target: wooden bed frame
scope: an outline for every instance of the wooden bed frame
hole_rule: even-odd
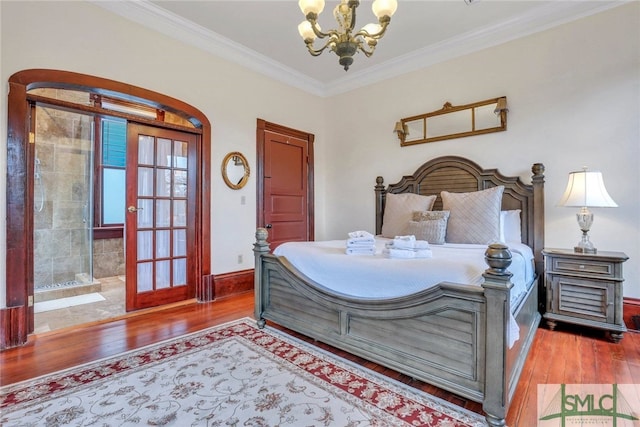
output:
[[[520,329],[520,339],[509,349],[507,342],[507,333],[509,324],[511,276],[507,269],[511,261],[511,255],[505,245],[491,245],[486,252],[488,268],[483,275],[485,280],[481,287],[445,282],[415,294],[386,300],[370,300],[339,295],[306,277],[292,266],[287,259],[270,253],[266,229],[261,228],[256,231],[255,256],[255,317],[262,328],[267,320],[469,399],[482,403],[487,422],[492,426],[504,426],[509,405],[540,319],[538,303],[538,278],[532,283],[527,294],[513,311]],[[505,177],[495,169],[485,170],[472,161],[459,157],[447,156],[428,161],[412,174],[384,188],[382,176],[376,179],[376,233],[381,233],[386,194],[410,192],[425,195],[438,194],[443,190],[454,192],[478,191],[500,185],[505,185],[502,210],[521,209],[522,238],[534,251],[537,277],[542,277],[542,255],[544,228],[543,164],[533,164],[532,185],[526,185],[518,177]],[[434,209],[441,209],[442,203],[439,196]]]

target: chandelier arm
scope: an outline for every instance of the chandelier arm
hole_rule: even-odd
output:
[[[374,34],[369,33],[363,29],[362,29],[355,34],[354,37],[361,36],[375,39],[377,40],[383,37],[390,22],[390,19],[384,20],[384,18],[389,18],[388,16],[384,16],[379,20],[381,27],[380,31]]]
[[[348,5],[351,10],[351,20],[350,25],[348,31],[349,32],[353,31],[356,21],[356,10],[359,5],[359,0],[349,0]]]
[[[376,44],[368,44],[370,50],[367,51],[362,43],[359,43],[358,49],[359,47],[360,51],[364,53],[366,57],[370,57],[374,52],[376,47]]]
[[[305,17],[307,21],[311,24],[311,28],[317,37],[323,39],[327,37],[335,36],[337,38],[339,35],[338,31],[334,29],[328,30],[328,32],[322,32],[317,24],[317,20],[318,16],[316,13],[310,12]]]
[[[313,41],[309,41],[309,42],[305,41],[307,47],[309,52],[312,56],[318,56],[325,50],[333,43],[335,39],[331,38],[329,38],[321,49],[314,49],[313,46]]]
[[[310,13],[307,17],[308,22],[311,24],[311,27],[314,33],[318,38],[323,39],[327,37],[336,36],[338,34],[336,30],[330,30],[326,33],[322,32],[319,28],[317,24],[317,20],[309,17]]]

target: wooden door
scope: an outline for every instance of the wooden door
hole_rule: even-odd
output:
[[[195,232],[196,226],[197,136],[188,133],[130,123],[128,127],[127,154],[128,158],[126,203],[127,209],[125,226],[126,278],[126,307],[128,311],[189,299],[195,296],[196,251]]]
[[[269,231],[270,249],[274,250],[280,244],[289,241],[304,241],[313,240],[313,175],[312,150],[313,135],[259,121],[258,132],[258,226],[266,227]]]

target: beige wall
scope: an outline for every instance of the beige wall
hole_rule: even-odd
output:
[[[341,154],[331,157],[330,172],[326,174],[327,187],[341,190],[327,193],[327,238],[342,238],[350,229],[374,229],[374,205],[373,188],[376,176],[383,175],[387,184],[399,181],[402,175],[411,173],[426,160],[440,155],[463,155],[488,168],[498,168],[503,174],[520,176],[529,183],[531,163],[541,162],[546,166],[545,207],[547,247],[573,248],[581,235],[574,215],[579,209],[556,206],[566,185],[568,173],[585,166],[602,171],[607,189],[619,208],[593,208],[595,219],[590,236],[599,250],[625,251],[630,258],[625,265],[625,296],[640,298],[640,59],[640,2],[634,2],[609,11],[518,40],[440,64],[330,99],[327,108],[327,141],[329,152]],[[393,130],[395,120],[439,109],[448,100],[455,106],[505,95],[509,100],[508,131],[401,148]]]
[[[615,210],[596,209],[592,239],[601,250],[624,250],[631,258],[625,266],[626,296],[640,297],[640,242],[639,191],[639,85],[638,41],[640,6],[637,2],[548,31],[328,99],[322,99],[274,81],[132,23],[91,4],[76,2],[0,2],[1,30],[0,81],[6,82],[12,73],[27,68],[55,68],[90,74],[126,82],[178,98],[202,110],[212,122],[212,270],[215,274],[253,267],[251,247],[255,224],[255,175],[242,191],[227,189],[219,175],[220,163],[227,151],[243,151],[255,172],[256,117],[316,134],[316,238],[340,238],[353,229],[373,229],[373,188],[375,176],[383,175],[388,183],[395,182],[431,157],[451,154],[466,155],[480,164],[528,179],[531,162],[544,162],[547,168],[547,243],[552,246],[571,247],[579,237],[573,209],[554,206],[566,184],[567,173],[584,165],[602,170],[612,198],[621,206]],[[509,128],[507,132],[401,148],[391,129],[397,119],[437,109],[447,100],[457,105],[501,95],[509,97]],[[5,174],[0,174],[0,242],[4,242]],[[0,116],[0,147],[6,146],[6,112]],[[0,111],[6,111],[6,83],[0,93]],[[5,277],[0,277],[0,306],[4,305]],[[0,149],[0,169],[6,169],[6,151]],[[5,260],[4,243],[0,247],[0,267]],[[244,255],[244,264],[237,264],[238,254]],[[240,205],[241,196],[246,196],[247,205]]]

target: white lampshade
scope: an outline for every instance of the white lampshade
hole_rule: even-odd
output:
[[[609,195],[604,184],[601,172],[593,171],[588,171],[586,170],[573,172],[569,173],[569,180],[565,191],[559,203],[560,206],[573,207],[616,207],[618,206]]]
[[[375,0],[372,5],[372,10],[375,16],[379,19],[384,16],[388,16],[391,17],[395,12],[397,8],[397,0]]]
[[[311,40],[315,40],[316,39],[316,35],[313,30],[310,22],[305,20],[298,25],[298,29],[299,33],[304,40],[311,39]]]
[[[325,4],[325,0],[299,0],[299,6],[302,12],[305,16],[311,12],[319,14],[323,11]]]

